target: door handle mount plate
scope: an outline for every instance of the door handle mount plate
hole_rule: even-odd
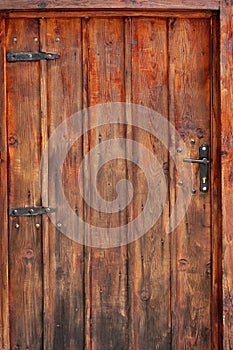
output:
[[[204,144],[199,147],[199,159],[185,158],[183,160],[184,162],[189,163],[193,163],[200,164],[200,191],[206,193],[208,192],[209,188],[209,172],[208,165],[210,162],[208,158],[209,158],[209,146],[205,144]]]

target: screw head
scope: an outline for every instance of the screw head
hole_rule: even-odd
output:
[[[61,39],[58,37],[54,40],[57,42],[60,42]]]
[[[61,223],[57,223],[57,227],[60,228],[61,228],[62,224]]]
[[[36,37],[32,40],[34,40],[34,42],[38,42],[40,40]]]
[[[17,42],[17,38],[15,36],[13,39],[13,42]]]
[[[34,212],[34,209],[30,209],[29,212],[31,214],[35,213]]]
[[[207,191],[207,187],[203,187],[203,191]]]
[[[196,193],[196,189],[192,189],[192,194],[195,194]]]
[[[38,229],[40,228],[40,224],[38,222],[36,225],[37,230]]]
[[[202,149],[204,151],[208,150],[207,149],[206,146],[203,146]]]
[[[15,228],[18,229],[19,229],[20,225],[17,223],[16,222]]]
[[[177,151],[177,153],[182,153],[182,148],[178,148]]]
[[[193,139],[191,139],[191,144],[194,145],[195,144],[195,140]]]
[[[46,211],[47,213],[51,211],[52,210],[48,207],[47,209],[46,207]]]
[[[182,180],[180,180],[179,182],[178,180],[178,185],[180,186],[184,186],[182,185],[184,184]]]

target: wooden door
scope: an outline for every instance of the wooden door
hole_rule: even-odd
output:
[[[142,167],[126,157],[113,159],[102,166],[101,152],[91,159],[88,175],[84,169],[82,178],[91,204],[92,192],[87,185],[99,166],[96,185],[101,197],[110,202],[116,200],[117,183],[125,178],[134,186],[133,198],[126,208],[110,213],[91,208],[83,199],[78,184],[79,171],[83,158],[88,157],[92,150],[107,141],[121,138],[136,141],[124,153],[131,152],[137,160],[141,151],[139,143],[156,157],[163,170],[167,192],[160,216],[153,226],[144,234],[137,232],[135,240],[127,244],[122,240],[120,229],[118,246],[102,248],[85,241],[85,225],[77,228],[84,239],[83,243],[61,232],[67,213],[57,219],[55,213],[52,221],[46,216],[9,216],[9,262],[8,273],[9,295],[9,342],[4,349],[56,350],[65,349],[92,350],[161,349],[214,349],[221,343],[219,270],[221,258],[218,206],[219,191],[218,182],[218,39],[218,18],[213,13],[173,13],[133,12],[123,13],[105,12],[95,13],[60,13],[12,15],[4,20],[7,52],[44,52],[60,54],[58,59],[26,62],[6,62],[6,111],[8,154],[8,188],[9,208],[26,207],[53,206],[52,198],[56,192],[58,201],[61,195],[56,177],[52,176],[53,155],[61,151],[59,143],[48,149],[47,170],[47,182],[43,176],[42,188],[48,189],[42,203],[40,187],[40,165],[46,144],[60,124],[76,113],[97,104],[120,102],[143,106],[163,116],[169,127],[175,127],[191,157],[198,159],[200,145],[210,146],[209,189],[205,194],[199,190],[199,165],[186,165],[193,168],[193,184],[190,204],[183,219],[171,233],[167,228],[179,192],[185,193],[187,176],[181,178],[177,164],[181,164],[185,155],[181,146],[177,145],[176,156],[171,156],[171,142],[169,131],[163,130],[168,147],[147,130],[128,124],[126,118],[134,119],[134,115],[119,114],[118,123],[112,124],[106,110],[106,125],[94,127],[95,109],[90,109],[81,126],[81,137],[71,144],[62,168],[62,184],[67,201],[75,214],[94,227],[109,228],[126,226],[143,212],[150,189]],[[60,135],[69,141],[69,132]],[[100,242],[110,238],[105,236],[99,238]]]

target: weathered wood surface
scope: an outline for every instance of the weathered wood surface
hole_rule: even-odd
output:
[[[187,213],[183,221],[172,234],[171,246],[172,290],[171,298],[172,302],[172,349],[189,349],[193,348],[212,349],[211,326],[211,313],[212,301],[211,264],[212,260],[211,253],[211,210],[210,193],[202,195],[199,191],[199,167],[193,166],[193,185],[197,192],[193,196]],[[174,19],[169,22],[170,84],[170,121],[174,124],[190,150],[190,157],[198,159],[199,146],[206,143],[210,146],[210,125],[211,115],[210,102],[211,96],[210,79],[211,75],[210,58],[210,21],[205,19],[195,20]],[[170,184],[173,199],[178,191],[182,190],[178,185],[179,179],[170,166],[172,180]],[[191,139],[195,140],[195,145],[191,144]],[[176,157],[183,157],[182,153]]]
[[[223,304],[224,350],[229,350],[233,348],[233,307],[232,303],[233,297],[233,240],[232,236],[233,228],[232,212],[233,200],[232,192],[233,184],[233,136],[232,138],[233,122],[232,114],[233,108],[233,79],[232,81],[233,71],[232,57],[233,47],[233,2],[229,1],[223,0],[221,10],[221,95],[221,120],[222,142],[222,148],[221,152],[222,160],[222,213],[223,221],[222,225],[223,243]]]
[[[8,202],[7,169],[7,136],[6,113],[6,100],[5,61],[5,20],[0,20],[0,70],[0,87],[1,91],[0,98],[0,148],[0,184],[1,182],[0,191],[1,204],[0,215],[0,290],[0,348],[9,348],[9,335],[8,331],[9,327],[9,310],[8,295],[9,291],[8,286],[8,220],[7,212],[8,206]]]
[[[89,281],[89,288],[91,288],[90,298],[91,346],[92,350],[115,348],[121,350],[128,348],[127,283],[127,246],[105,250],[94,248],[87,250],[88,270],[90,274]],[[125,74],[124,69],[124,18],[117,19],[90,19],[88,26],[89,60],[89,102],[91,106],[101,103],[124,101],[125,90],[124,85]],[[108,201],[113,201],[116,195],[115,188],[118,181],[126,178],[126,167],[123,160],[112,160],[100,170],[97,187],[102,197]],[[85,144],[85,151],[107,140],[119,137],[125,138],[125,127],[108,125],[90,131],[89,144]],[[95,210],[89,210],[90,223],[95,226],[108,227],[117,227],[126,224],[126,211],[109,214],[100,213]],[[91,163],[91,173],[96,174],[101,157]],[[109,239],[106,235],[98,239],[103,242]],[[94,116],[90,112],[90,126]],[[106,110],[106,121],[110,118]],[[125,121],[119,116],[120,124]]]
[[[9,207],[40,206],[39,172],[40,155],[40,111],[38,107],[40,102],[39,63],[31,64],[27,62],[12,64],[7,64],[7,90],[8,94],[7,101],[8,122],[9,176],[8,181]],[[9,250],[10,308],[10,325],[11,349],[25,348],[42,349],[42,268],[41,226],[38,230],[35,224],[41,224],[41,218],[31,218],[21,217],[19,218],[10,218],[9,241]],[[13,51],[38,50],[40,43],[33,41],[34,37],[38,37],[38,24],[36,20],[15,20],[6,24],[7,49]]]
[[[72,9],[81,9],[83,8],[88,9],[92,8],[99,9],[114,8],[121,9],[125,9],[129,8],[134,9],[141,9],[145,8],[152,9],[181,9],[179,10],[188,9],[209,9],[214,10],[219,9],[220,5],[220,0],[198,0],[194,1],[190,0],[137,0],[134,1],[130,0],[107,0],[103,1],[97,0],[87,0],[89,1],[81,0],[30,0],[32,1],[24,0],[0,0],[0,10],[10,9],[48,9],[53,8]]]
[[[183,11],[179,12],[176,10],[172,10],[158,11],[149,9],[140,11],[129,10],[98,10],[100,11],[92,10],[84,10],[84,9],[76,11],[69,10],[65,11],[57,11],[52,9],[49,11],[39,11],[40,18],[61,18],[94,17],[120,17],[124,16],[127,17],[131,16],[136,17],[140,17],[144,16],[149,17],[162,17],[191,18],[209,18],[213,16],[213,11],[209,10],[204,10],[200,12],[195,10],[189,11]],[[6,18],[38,18],[38,11],[32,11],[7,11],[2,14]]]
[[[10,276],[11,348],[56,350],[62,348],[94,350],[103,349],[131,350],[185,348],[211,349],[213,325],[212,320],[213,303],[211,287],[212,238],[211,222],[217,222],[211,214],[211,192],[205,195],[199,193],[199,168],[194,166],[194,181],[197,190],[185,219],[175,233],[168,235],[165,230],[178,188],[172,162],[165,147],[144,131],[122,125],[100,127],[92,130],[75,142],[67,156],[63,168],[63,179],[64,191],[71,206],[80,216],[93,225],[107,227],[123,225],[139,215],[145,204],[148,190],[145,176],[140,168],[127,161],[112,161],[101,169],[98,178],[98,190],[105,200],[114,200],[116,183],[121,179],[127,178],[132,182],[135,191],[133,201],[127,210],[109,215],[89,208],[82,200],[77,184],[78,168],[82,159],[95,146],[109,139],[126,136],[141,143],[157,156],[163,167],[170,191],[163,214],[154,227],[143,237],[130,245],[108,250],[84,247],[68,239],[49,222],[47,217],[43,217],[43,237],[40,229],[35,229],[35,223],[41,223],[40,219],[28,218],[10,219]],[[122,18],[118,16],[111,18],[7,19],[7,50],[41,50],[61,53],[61,58],[56,61],[7,64],[9,169],[10,206],[40,205],[38,170],[41,148],[57,126],[75,112],[91,105],[105,102],[124,101],[136,103],[152,108],[171,120],[184,138],[194,158],[198,157],[198,146],[203,143],[211,143],[211,112],[214,117],[214,131],[217,127],[218,101],[211,100],[211,74],[218,62],[216,57],[212,68],[210,58],[217,35],[211,27],[213,20],[208,18]],[[213,180],[218,172],[217,161],[217,152],[213,153],[214,165]],[[49,189],[56,188],[57,183],[48,177]],[[215,246],[221,241],[218,235],[215,239],[214,254],[221,252]],[[91,163],[91,174],[99,166],[96,160]],[[83,133],[92,122],[91,113],[87,125],[83,125]],[[2,167],[1,178],[6,179],[6,169]],[[127,150],[137,156],[138,149]],[[218,273],[219,265],[215,263],[215,277]],[[7,350],[7,329],[4,335]],[[195,146],[191,145],[191,138],[196,140]],[[1,317],[7,324],[7,314]],[[5,234],[3,241],[6,247],[7,238]],[[218,144],[215,136],[213,148]],[[120,115],[120,121],[124,123],[124,117]],[[214,194],[219,195],[216,187]],[[47,197],[49,204],[50,190]],[[19,222],[20,228],[14,227]],[[216,86],[215,95],[219,92]]]
[[[171,333],[170,310],[170,235],[166,233],[164,225],[169,216],[169,202],[167,198],[163,213],[153,228],[141,238],[129,246],[129,285],[130,317],[132,321],[130,337],[130,349],[151,349],[155,348],[170,349]],[[132,18],[130,42],[132,46],[131,59],[131,85],[131,102],[145,106],[154,110],[161,114],[164,118],[168,118],[168,82],[167,78],[168,62],[167,19],[150,19],[146,18],[140,19]],[[138,166],[128,168],[128,176],[134,187],[134,196],[132,205],[129,209],[131,220],[139,215],[145,206],[149,190],[146,176]],[[144,131],[133,128],[129,136],[139,144],[131,150],[135,158],[140,150],[140,143],[154,154],[163,167],[168,181],[168,150],[154,137]],[[168,130],[164,130],[165,138],[169,138],[166,134]]]
[[[45,349],[82,349],[85,347],[84,330],[84,312],[85,308],[84,279],[84,251],[82,246],[69,239],[59,231],[50,223],[49,228],[49,246],[47,246],[49,261],[44,262],[48,265],[49,273],[49,279],[46,288],[49,294],[49,298],[45,314],[45,321],[47,325],[47,329],[45,335],[46,340],[45,345]],[[64,120],[68,118],[74,113],[82,109],[82,65],[79,63],[82,62],[81,29],[81,23],[80,19],[61,20],[51,19],[46,26],[46,50],[59,53],[62,58],[48,63],[47,88],[48,99],[47,114],[49,129],[48,137],[50,136],[56,127]],[[83,207],[83,203],[76,190],[78,186],[77,181],[77,174],[80,163],[82,159],[82,140],[78,140],[68,154],[64,163],[63,172],[63,178],[64,190],[72,208],[82,216]],[[53,185],[56,189],[57,183],[49,177],[48,181],[49,185],[49,189],[48,198]],[[60,195],[59,191],[56,191],[58,200]],[[59,144],[53,147],[58,147],[57,152],[59,152]],[[61,217],[58,223],[63,224]],[[64,211],[64,216],[67,215]]]
[[[212,17],[212,28],[211,35],[213,43],[212,46],[211,54],[213,58],[212,65],[212,84],[213,88],[211,105],[212,111],[212,129],[211,142],[216,147],[212,147],[210,156],[212,160],[212,170],[211,174],[212,188],[211,198],[213,205],[213,213],[215,213],[212,217],[212,245],[213,259],[212,266],[213,304],[212,310],[213,312],[213,321],[214,333],[213,342],[217,349],[222,349],[222,337],[223,333],[222,326],[222,261],[222,240],[221,221],[222,217],[221,208],[221,168],[219,165],[221,162],[221,140],[219,136],[219,125],[221,125],[220,100],[220,84],[219,55],[220,51],[219,32],[219,17]]]

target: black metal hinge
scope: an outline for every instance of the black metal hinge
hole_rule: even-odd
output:
[[[33,61],[48,60],[52,60],[60,58],[60,55],[58,54],[49,53],[45,52],[7,52],[7,60],[8,62],[27,61]]]
[[[23,216],[35,216],[52,213],[56,212],[56,210],[55,208],[45,207],[16,207],[14,208],[9,208],[9,215],[14,217]]]

